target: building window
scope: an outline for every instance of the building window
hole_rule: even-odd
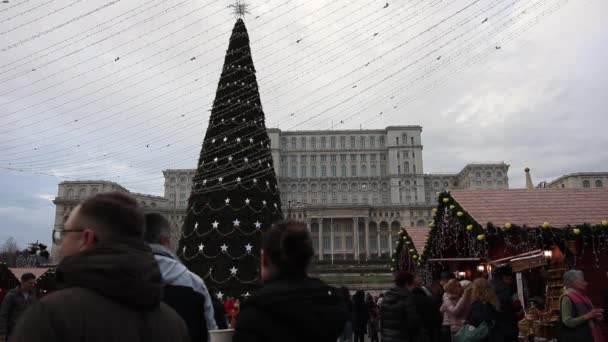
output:
[[[321,177],[326,177],[327,175],[326,165],[322,165],[321,168]]]
[[[301,139],[301,149],[306,149],[306,139],[307,138],[303,137]]]
[[[305,162],[307,161],[307,156],[305,155],[303,155],[300,157],[300,161],[304,163]]]
[[[385,154],[381,154],[380,156],[380,160],[382,161],[386,161],[386,155]]]
[[[286,138],[282,138],[281,141],[281,147],[282,149],[286,149],[287,147],[287,140]]]
[[[502,175],[503,177],[502,172],[498,171],[496,175],[498,176],[496,177],[502,177]]]
[[[481,172],[476,172],[476,178],[481,178]]]
[[[357,176],[357,169],[356,165],[352,165],[351,168],[351,176]]]
[[[358,203],[358,197],[357,195],[353,195],[352,198],[352,203],[356,203],[354,204]]]
[[[372,165],[371,166],[371,176],[373,177],[377,176],[377,168],[375,164],[374,164]]]
[[[342,249],[342,238],[339,236],[334,236],[334,249]]]
[[[337,160],[337,156],[335,155],[331,155],[330,158],[331,162],[336,162]]]
[[[603,182],[600,180],[596,180],[595,185],[598,188],[602,188],[603,186]]]
[[[348,250],[352,250],[353,248],[353,237],[351,236],[347,236],[345,240],[346,249]]]
[[[341,138],[340,136],[340,147],[343,149],[347,148],[346,147],[346,139],[343,135]]]
[[[311,162],[316,162],[317,158],[317,156],[316,155],[312,155],[311,158]]]
[[[346,177],[347,175],[347,169],[345,165],[342,165],[341,168],[341,177]]]
[[[383,163],[380,167],[381,172],[381,176],[383,177],[386,176],[386,167]]]
[[[330,144],[332,149],[336,148],[336,139],[335,137],[331,137],[330,140]]]
[[[82,198],[86,197],[86,189],[83,188],[79,190],[79,197]]]
[[[375,148],[376,142],[375,137],[371,137],[369,138],[370,146],[371,148]]]
[[[326,155],[321,155],[320,161],[322,162],[326,162],[327,160]]]
[[[317,177],[317,167],[313,165],[311,168],[311,177]]]
[[[332,177],[336,177],[337,175],[337,169],[335,165],[332,165],[331,168],[331,175]]]
[[[401,174],[401,167],[402,166],[398,165],[398,174]]]
[[[409,138],[411,139],[411,145],[412,145],[416,144],[414,142],[414,137]]]
[[[359,138],[359,142],[360,148],[365,148],[365,136],[364,138],[363,136]]]
[[[361,154],[360,156],[360,160],[364,162],[367,160],[365,159],[367,159],[365,154]]]
[[[590,188],[590,182],[588,180],[584,180],[586,181],[583,181],[583,187],[586,188]]]
[[[350,147],[353,149],[357,148],[356,147],[356,138],[354,137],[350,137]]]
[[[399,145],[399,138],[398,137],[394,138],[396,139],[396,145]]]
[[[366,165],[362,165],[361,168],[361,176],[362,176],[366,177],[367,175],[367,167]]]
[[[357,159],[356,160],[356,156],[357,155],[353,154],[351,156],[351,161],[356,161]]]
[[[343,160],[343,162],[347,160],[347,156],[344,154],[341,154],[340,156],[342,162]]]
[[[376,160],[376,154],[372,154],[371,156],[370,154],[370,161],[375,162]]]
[[[326,149],[327,148],[326,137],[322,137],[321,140],[321,147],[322,149]]]
[[[187,193],[183,192],[179,194],[179,198],[182,199],[186,198],[186,194]]]
[[[307,167],[305,166],[301,166],[301,177],[303,178],[307,177]]]
[[[379,142],[380,140],[380,147],[384,147],[385,145],[385,141],[384,137],[380,137]]]
[[[281,164],[283,164],[287,163],[287,157],[283,156],[282,156],[280,160]]]
[[[297,138],[293,137],[291,139],[291,149],[296,149],[296,139]]]
[[[330,237],[324,236],[323,239],[323,249],[325,250],[329,250],[331,248],[330,245]]]
[[[310,142],[311,146],[312,149],[316,149],[316,139],[317,138],[313,137]]]
[[[281,169],[281,177],[287,177],[287,168],[286,166],[282,166]]]
[[[413,165],[413,173],[416,174],[417,174],[416,167],[416,165]]]
[[[481,181],[477,181],[476,184],[477,186],[481,186],[482,184],[482,182]]]
[[[486,178],[491,178],[492,177],[492,173],[490,172],[486,172]]]
[[[185,207],[186,206],[186,202],[184,201],[180,201],[179,204],[181,207]]]
[[[372,235],[370,235],[369,240],[370,245],[370,249],[374,251],[377,251],[377,241],[376,236]]]
[[[381,249],[388,249],[388,240],[386,235],[381,235],[380,240]]]
[[[410,172],[409,163],[410,162],[405,162],[404,165],[404,171],[405,173],[409,173]]]

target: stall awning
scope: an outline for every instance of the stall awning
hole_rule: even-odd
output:
[[[478,262],[482,259],[478,258],[438,258],[434,259],[428,259],[429,262]]]
[[[37,279],[49,270],[49,268],[10,268],[10,270],[14,275],[20,282],[22,274],[31,273],[35,275]]]

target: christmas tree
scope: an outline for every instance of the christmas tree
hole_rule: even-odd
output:
[[[261,233],[270,227],[273,222],[282,218],[280,197],[270,149],[270,142],[266,129],[250,47],[248,33],[242,19],[238,17],[232,32],[200,156],[178,250],[179,255],[188,268],[203,278],[208,288],[219,296],[247,296],[260,285],[260,261],[259,256]],[[245,7],[236,10],[239,15],[245,14]]]

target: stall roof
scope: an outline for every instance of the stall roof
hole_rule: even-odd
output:
[[[417,251],[421,254],[423,249],[427,242],[426,239],[427,234],[430,232],[430,228],[426,227],[407,227],[405,228],[411,239]]]
[[[453,190],[450,195],[480,224],[492,223],[501,226],[507,223],[523,226],[537,227],[548,221],[554,227],[562,227],[579,225],[584,223],[595,224],[600,224],[602,220],[608,220],[608,188],[596,188],[592,189],[503,189],[481,190]]]
[[[31,273],[35,275],[37,279],[49,270],[49,268],[10,268],[10,270],[20,282],[21,276],[26,273]]]

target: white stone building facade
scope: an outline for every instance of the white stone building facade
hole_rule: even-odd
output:
[[[432,218],[432,209],[435,205],[437,191],[460,189],[509,188],[508,165],[504,163],[473,163],[466,166],[458,174],[424,174],[422,134],[421,126],[399,126],[378,130],[309,131],[283,131],[269,128],[274,165],[280,187],[283,209],[286,216],[306,221],[311,231],[317,256],[319,260],[385,258],[392,254],[395,236],[401,227],[426,227]],[[178,237],[195,173],[195,169],[170,169],[164,171],[164,197],[134,194],[147,210],[160,211],[173,223]],[[129,191],[116,183],[93,181],[89,182],[64,182],[59,184],[59,193],[55,202],[57,209],[55,224],[59,227],[71,209],[81,200],[92,194],[94,187],[98,191]]]
[[[551,188],[563,188],[567,189],[578,188],[603,188],[604,186],[608,186],[608,172],[580,172],[562,176],[550,182],[541,182],[538,187]]]

